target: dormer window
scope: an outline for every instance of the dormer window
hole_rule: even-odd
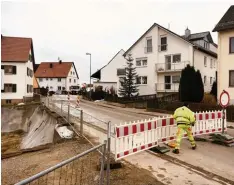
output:
[[[204,41],[204,48],[209,49],[209,43],[206,41]]]

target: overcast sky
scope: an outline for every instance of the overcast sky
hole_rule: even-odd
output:
[[[209,0],[205,1],[179,1],[172,3],[172,1],[140,0],[95,0],[71,1],[67,0],[61,1],[44,1],[32,0],[30,1],[6,1],[1,3],[1,34],[8,36],[12,36],[29,37],[33,38],[35,59],[37,64],[43,61],[57,61],[58,57],[65,61],[74,61],[80,77],[81,82],[89,82],[89,57],[85,55],[86,51],[92,53],[92,73],[99,69],[104,65],[121,49],[127,50],[154,22],[167,28],[170,23],[170,30],[182,35],[187,26],[194,33],[206,31],[211,31],[232,3],[224,0],[218,1]],[[212,33],[213,39],[217,44],[217,33]]]

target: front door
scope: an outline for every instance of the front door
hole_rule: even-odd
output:
[[[171,70],[171,56],[165,56],[165,70]]]
[[[171,88],[171,76],[165,76],[165,90],[170,90]]]

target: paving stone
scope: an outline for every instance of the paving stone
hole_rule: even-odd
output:
[[[164,146],[157,146],[150,149],[150,150],[154,152],[163,154],[169,152],[170,150],[168,147]]]

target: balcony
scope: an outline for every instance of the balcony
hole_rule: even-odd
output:
[[[179,83],[156,83],[155,86],[155,91],[158,92],[179,92]]]
[[[145,53],[152,53],[153,51],[153,47],[145,47],[144,50],[145,48]]]
[[[156,71],[160,73],[161,71],[161,73],[164,72],[178,72],[183,70],[181,69],[183,69],[189,64],[191,63],[188,61],[184,61],[184,62],[168,63],[160,63],[156,64]]]
[[[126,69],[124,68],[119,68],[121,69],[117,69],[117,76],[125,76],[126,74]]]

